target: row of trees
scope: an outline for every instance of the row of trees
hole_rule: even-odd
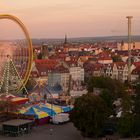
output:
[[[109,116],[114,115],[115,117],[115,112],[114,108],[113,103],[117,98],[121,98],[122,100],[122,105],[123,111],[121,119],[117,119],[115,127],[116,127],[117,131],[121,136],[126,137],[135,136],[139,136],[140,134],[140,85],[137,85],[136,90],[136,96],[132,98],[129,93],[128,91],[129,87],[125,84],[107,77],[93,77],[88,80],[87,84],[88,94],[84,95],[81,97],[76,99],[75,104],[74,102],[74,107],[70,115],[70,118],[74,125],[79,130],[86,136],[92,136],[96,137],[102,135],[104,130],[105,123],[110,120]],[[98,96],[93,94],[93,90],[95,87],[101,89],[101,93]]]
[[[127,96],[127,103],[130,104],[126,106],[128,107],[124,109],[124,113],[119,122],[119,130],[118,130],[120,134],[124,137],[135,137],[140,136],[140,85],[138,80],[135,88],[135,94],[132,96]]]

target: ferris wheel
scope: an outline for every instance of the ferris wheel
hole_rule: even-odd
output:
[[[32,48],[32,43],[28,32],[26,28],[22,22],[16,17],[11,15],[5,15],[0,15],[0,22],[3,21],[10,21],[15,24],[19,28],[22,33],[24,37],[20,38],[22,39],[6,40],[1,40],[1,37],[0,40],[0,94],[13,94],[17,93],[23,89],[23,88],[27,91],[25,87],[25,85],[27,82],[29,78],[31,70],[32,64],[33,53]]]

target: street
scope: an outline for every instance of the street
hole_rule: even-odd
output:
[[[59,125],[55,125],[47,124],[42,126],[34,127],[34,128],[31,134],[24,135],[19,137],[12,137],[4,136],[0,136],[0,140],[91,140],[88,138],[83,138],[80,134],[80,132],[76,130],[76,129],[73,125],[72,123],[66,123],[68,124]]]
[[[68,123],[66,124],[61,125],[57,125],[47,124],[42,126],[34,127],[34,129],[33,129],[31,134],[27,134],[19,137],[15,137],[1,136],[0,134],[0,140],[96,140],[92,138],[86,138],[81,136],[79,131],[74,127],[72,123]],[[129,138],[130,139],[118,139],[120,140],[140,140],[139,138],[135,139]],[[119,140],[117,139],[119,138],[112,136],[114,137],[110,137],[111,139],[112,140]],[[98,138],[98,140],[107,140],[104,138]]]

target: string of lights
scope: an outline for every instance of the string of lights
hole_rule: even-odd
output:
[[[6,82],[6,94],[10,93],[9,92],[9,81],[10,77],[9,79],[10,75],[9,71],[10,67],[10,60],[8,55],[7,65],[7,69]]]
[[[27,94],[28,94],[28,92],[24,84],[23,83],[21,78],[15,66],[13,61],[12,60],[11,58],[10,60],[12,65],[20,81],[22,86],[23,86],[24,89]]]
[[[1,92],[3,94],[7,94],[5,95],[9,94],[9,86],[12,86],[10,85],[9,85],[9,81],[12,80],[16,80],[17,87],[16,85],[17,89],[19,85],[18,85],[19,83],[18,82],[22,83],[21,84],[22,87],[23,85],[23,88],[28,95],[28,92],[24,84],[23,83],[21,78],[16,67],[14,63],[10,57],[9,55],[7,61],[5,64],[4,71],[1,79],[0,86],[0,91],[2,90],[2,87],[4,87],[5,93],[3,91],[3,93]],[[14,78],[16,79],[13,79]]]
[[[6,62],[6,66],[5,64],[3,75],[1,79],[0,86],[0,92],[4,83],[4,80],[6,76],[7,64]]]

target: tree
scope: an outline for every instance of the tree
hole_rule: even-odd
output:
[[[122,97],[124,93],[124,92],[126,89],[125,85],[121,82],[117,80],[113,79],[109,78],[111,77],[106,77],[100,76],[102,77],[92,77],[88,80],[87,84],[87,88],[89,93],[94,91],[93,90],[96,86],[96,88],[107,89],[111,94],[114,99],[120,97]]]
[[[133,114],[127,113],[129,114],[126,114],[122,117],[120,119],[118,125],[118,130],[119,134],[123,137],[133,137],[134,135],[134,118]]]
[[[137,93],[136,97],[134,99],[134,110],[133,110],[136,115],[139,116],[140,116],[140,93]]]
[[[108,89],[103,89],[101,92],[100,96],[105,102],[107,106],[110,111],[110,113],[114,113],[113,110],[113,97],[109,91]]]
[[[97,136],[101,135],[103,126],[105,121],[108,117],[109,116],[109,112],[107,107],[106,104],[103,99],[98,96],[96,96],[92,94],[86,94],[76,99],[75,104],[74,102],[74,107],[70,114],[70,119],[74,124],[75,127],[79,130],[80,130],[83,135],[91,137],[96,136]]]
[[[135,130],[134,133],[135,131],[135,136],[140,136],[140,84],[137,84],[136,89],[136,95],[133,102],[134,102],[134,103],[133,107],[134,105],[133,109],[134,121],[134,126]]]
[[[140,85],[139,82],[136,86],[135,92],[136,96],[134,98],[134,110],[133,110],[136,115],[139,116],[140,116]]]
[[[122,135],[120,136],[127,137],[135,137],[140,136],[140,86],[138,83],[136,86],[135,93],[136,95],[133,99],[129,94],[125,96],[124,96],[122,104],[123,106],[123,115],[121,119],[120,117],[118,128],[118,132]]]

